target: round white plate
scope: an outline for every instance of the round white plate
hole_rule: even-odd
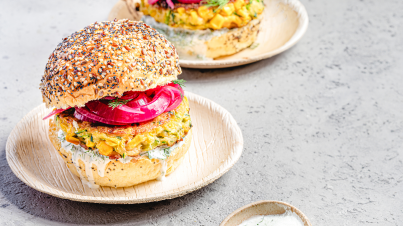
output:
[[[260,26],[260,30],[256,42],[252,45],[256,48],[248,48],[236,54],[230,56],[218,58],[214,60],[190,60],[180,59],[180,66],[188,68],[221,68],[232,67],[247,64],[271,57],[285,51],[297,43],[305,33],[308,27],[309,21],[307,12],[304,6],[297,0],[264,0],[265,5],[265,9],[263,13],[263,19]],[[141,13],[133,10],[134,7],[128,7],[125,0],[120,0],[112,9],[107,20],[120,19],[140,20]]]
[[[18,123],[9,136],[6,147],[6,153],[8,164],[16,176],[29,186],[39,191],[61,198],[85,202],[120,204],[152,202],[182,196],[209,184],[224,174],[232,167],[242,154],[243,141],[242,134],[236,122],[228,111],[212,101],[186,91],[190,104],[190,113],[193,124],[193,142],[181,165],[163,181],[152,181],[125,188],[118,188],[102,187],[98,189],[91,189],[81,183],[80,179],[71,173],[49,140],[48,135],[49,121],[41,119],[51,111],[43,104],[37,107],[30,112]]]

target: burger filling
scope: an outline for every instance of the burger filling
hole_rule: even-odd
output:
[[[189,113],[189,104],[187,98],[183,96],[183,100],[179,106],[171,111],[165,112],[153,119],[145,122],[137,123],[133,123],[129,125],[115,126],[88,122],[77,119],[74,115],[74,109],[70,109],[61,113],[56,116],[56,122],[65,135],[64,139],[68,142],[82,147],[88,150],[97,150],[99,154],[111,158],[125,158],[125,156],[136,156],[145,154],[159,147],[170,147],[174,145],[185,137],[189,131],[192,125]]]
[[[191,4],[175,3],[175,6],[172,10],[164,1],[160,1],[152,5],[146,0],[141,0],[140,11],[145,15],[153,17],[157,22],[164,23],[172,27],[175,27],[196,30],[212,29],[216,30],[224,28],[238,28],[244,26],[253,19],[258,17],[263,11],[264,5],[262,0],[232,0],[228,1],[223,5],[215,5],[217,4],[202,1],[202,2],[195,4]]]

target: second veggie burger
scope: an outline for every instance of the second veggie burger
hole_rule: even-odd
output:
[[[142,20],[162,33],[175,45],[181,58],[189,58],[206,59],[229,55],[236,53],[250,46],[256,39],[259,29],[262,14],[264,7],[263,0],[158,0],[141,0],[140,10],[145,15]]]

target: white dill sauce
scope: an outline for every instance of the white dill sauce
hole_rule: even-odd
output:
[[[156,22],[154,18],[150,16],[143,16],[141,19],[143,22],[156,29],[159,33],[163,34],[174,46],[182,47],[176,49],[181,59],[194,60],[210,60],[211,58],[206,57],[207,48],[206,41],[216,36],[220,36],[225,33],[229,31],[226,27],[222,29],[213,31],[209,29],[201,30],[192,30],[180,28],[174,28],[167,25],[163,23]]]
[[[105,169],[107,165],[111,160],[107,157],[99,154],[98,150],[89,151],[78,145],[75,145],[65,140],[65,136],[62,130],[59,130],[58,137],[61,143],[61,147],[72,154],[71,160],[75,166],[78,173],[79,173],[82,183],[86,185],[91,188],[99,188],[99,185],[96,185],[94,181],[92,165],[94,164],[97,168],[98,174],[99,176],[104,177],[105,173]],[[88,179],[84,178],[81,171],[79,164],[79,160],[84,161],[85,171],[86,175]],[[131,160],[131,157],[125,157],[124,161]],[[121,157],[119,161],[123,160]]]
[[[304,226],[304,224],[301,220],[296,214],[289,210],[287,210],[284,214],[274,215],[260,215],[252,217],[242,222],[239,226]]]
[[[99,188],[99,185],[95,184],[94,179],[92,166],[93,167],[94,164],[97,168],[97,172],[100,177],[104,177],[106,167],[111,160],[109,157],[99,154],[98,149],[92,150],[87,150],[79,145],[75,145],[65,140],[65,135],[62,130],[59,130],[58,137],[61,143],[61,147],[72,154],[71,160],[75,166],[78,173],[83,184],[89,186],[87,187],[95,189]],[[160,159],[162,166],[160,171],[160,175],[156,180],[164,180],[167,168],[166,160],[175,149],[183,145],[185,141],[181,141],[170,147],[161,147],[139,154],[142,156],[146,156],[150,159]],[[83,161],[85,166],[85,171],[87,179],[81,175],[81,170],[79,164],[79,160]],[[129,163],[132,159],[132,157],[127,156],[124,158],[116,159],[123,163]]]
[[[141,156],[146,156],[150,159],[159,159],[161,162],[162,166],[160,170],[160,174],[158,178],[156,179],[161,181],[165,180],[165,177],[167,169],[167,164],[166,160],[175,149],[180,147],[185,143],[184,141],[186,137],[186,135],[182,140],[170,147],[166,147],[162,146],[149,151],[140,153]]]
[[[162,166],[160,171],[160,175],[158,176],[157,180],[162,181],[164,181],[166,177],[165,177],[167,169],[167,164],[166,160],[162,160]]]

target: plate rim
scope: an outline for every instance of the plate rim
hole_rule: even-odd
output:
[[[295,45],[300,41],[306,32],[308,28],[309,22],[309,18],[308,13],[304,5],[298,0],[276,0],[291,6],[298,14],[299,24],[296,31],[286,43],[278,48],[273,50],[269,52],[263,53],[256,56],[249,57],[246,59],[238,59],[216,60],[208,60],[204,61],[190,60],[183,60],[179,59],[180,66],[185,68],[204,69],[229,68],[244,65],[252,63],[275,56],[289,49]],[[115,6],[122,2],[126,4],[126,0],[119,0],[112,8],[109,13],[108,18],[109,18]]]
[[[269,52],[264,53],[253,57],[248,57],[248,59],[218,60],[201,61],[189,60],[179,60],[181,67],[190,68],[204,68],[208,69],[217,68],[223,68],[239,66],[243,65],[248,64],[272,57],[281,53],[289,49],[295,45],[298,41],[302,39],[308,28],[309,22],[309,17],[306,9],[304,5],[298,0],[277,0],[291,6],[297,12],[299,20],[299,25],[296,31],[286,43],[278,48]]]
[[[14,126],[7,139],[5,153],[6,151],[6,159],[10,168],[16,177],[30,187],[40,192],[48,194],[59,198],[82,202],[112,204],[135,204],[153,202],[180,197],[199,189],[210,184],[225,174],[232,168],[242,155],[244,142],[242,132],[232,115],[223,107],[211,100],[188,91],[184,91],[186,96],[196,102],[200,103],[201,101],[205,101],[205,106],[210,108],[212,105],[220,109],[223,114],[227,115],[229,120],[233,122],[232,128],[238,136],[237,144],[233,147],[234,151],[230,154],[231,158],[228,158],[208,175],[195,182],[185,185],[181,187],[173,188],[175,191],[165,195],[161,195],[161,192],[145,198],[133,198],[133,196],[121,197],[96,197],[85,195],[80,195],[58,190],[39,181],[40,186],[30,183],[21,173],[17,173],[18,168],[10,156],[12,153],[12,142],[10,139],[11,135],[18,134],[17,128],[26,121],[28,117],[40,108],[46,108],[44,102],[30,111]],[[225,163],[229,163],[226,167],[220,170],[220,167]],[[195,142],[193,138],[191,142]],[[45,188],[49,188],[49,190],[43,189]]]

